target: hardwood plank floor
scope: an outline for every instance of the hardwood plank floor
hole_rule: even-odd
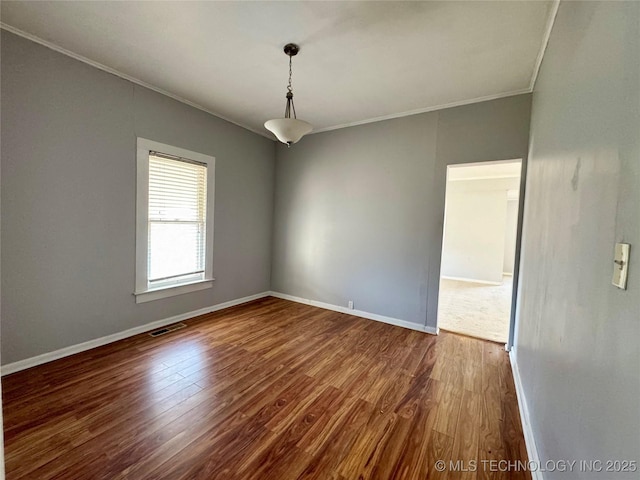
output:
[[[169,480],[190,479],[317,479],[353,480],[358,479],[531,478],[523,472],[499,472],[483,466],[482,460],[527,461],[508,355],[500,345],[449,333],[435,336],[270,297],[185,321],[188,327],[160,337],[140,335],[2,378],[7,479],[137,479]],[[470,460],[478,462],[476,472],[453,472],[449,462],[463,461],[468,470]],[[447,468],[441,473],[434,467],[437,460],[445,460]]]

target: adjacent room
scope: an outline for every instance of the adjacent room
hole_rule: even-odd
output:
[[[438,328],[506,344],[509,337],[513,296],[513,281],[517,242],[521,161],[486,162],[469,165],[449,165],[447,175],[440,285],[440,295],[438,301]]]
[[[0,480],[238,480],[637,479],[640,460],[640,264],[640,2],[562,1],[229,1],[16,1],[0,4],[0,337],[1,391]]]

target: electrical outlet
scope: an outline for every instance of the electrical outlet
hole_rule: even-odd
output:
[[[348,308],[350,309],[354,309],[354,306],[353,301],[348,301]]]

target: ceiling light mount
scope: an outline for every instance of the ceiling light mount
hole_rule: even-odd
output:
[[[287,88],[285,113],[284,118],[269,120],[264,124],[267,129],[274,133],[278,140],[290,147],[294,143],[298,142],[303,136],[312,131],[312,126],[307,122],[297,119],[293,98],[292,79],[292,57],[298,54],[300,50],[299,46],[293,43],[289,43],[284,46],[284,52],[289,58],[289,76]],[[290,116],[293,111],[293,118]]]
[[[290,57],[297,55],[300,49],[298,45],[293,43],[290,43],[284,46],[284,53]]]

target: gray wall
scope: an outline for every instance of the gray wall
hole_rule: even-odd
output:
[[[436,326],[438,292],[447,164],[523,158],[527,157],[530,110],[530,95],[522,95],[492,101],[322,133],[306,137],[293,147],[279,146],[277,152],[276,185],[272,290],[291,295],[342,306],[352,299],[356,309],[432,327]]]
[[[1,257],[2,265],[2,364],[10,363],[161,319],[256,293],[269,290],[273,206],[274,142],[234,125],[3,31],[2,36],[2,191]],[[216,162],[214,273],[216,281],[211,289],[142,304],[134,303],[136,135],[215,156]]]
[[[640,237],[639,232],[640,210],[640,4],[635,2],[612,3],[562,2],[534,92],[523,249],[517,358],[537,445],[541,459],[594,460],[640,460]],[[628,289],[624,292],[611,285],[615,242],[632,243]],[[547,473],[545,479],[584,478],[638,478],[637,475]]]

